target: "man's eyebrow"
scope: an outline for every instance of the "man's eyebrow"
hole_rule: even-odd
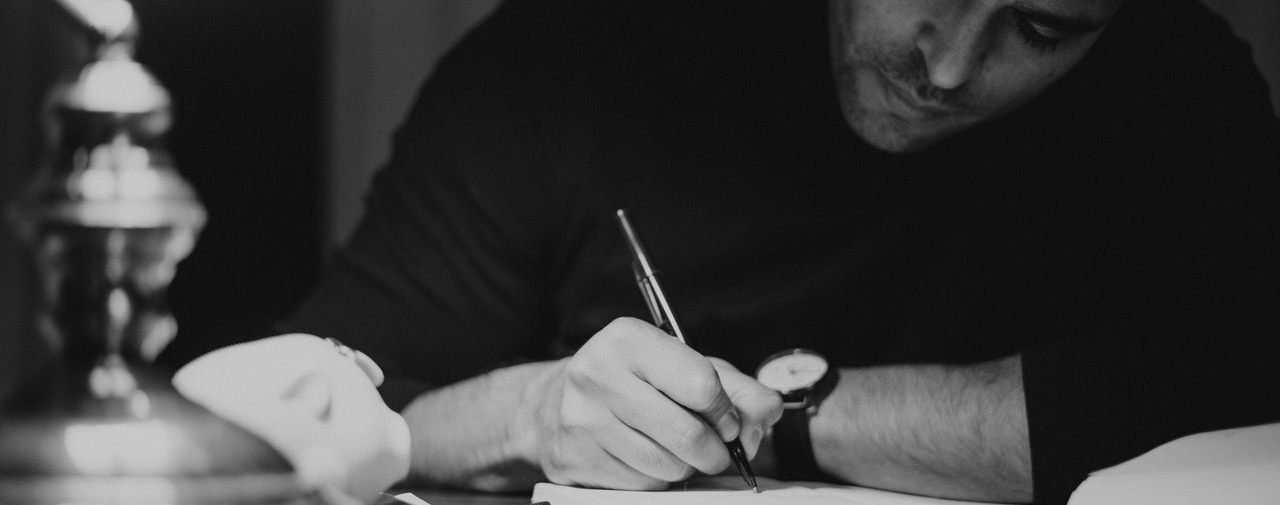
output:
[[[1015,8],[1020,16],[1029,21],[1057,31],[1080,34],[1098,31],[1106,25],[1107,20],[1099,20],[1086,16],[1074,16],[1061,14],[1039,9],[1028,5],[1020,5]]]

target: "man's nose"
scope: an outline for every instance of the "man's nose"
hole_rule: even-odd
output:
[[[932,86],[943,89],[956,89],[973,79],[980,71],[990,47],[989,35],[985,33],[984,22],[972,9],[960,8],[942,9],[923,22],[916,36],[916,47],[922,52]]]

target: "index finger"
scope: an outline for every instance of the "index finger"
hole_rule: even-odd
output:
[[[634,335],[627,350],[639,359],[628,360],[634,375],[650,384],[673,401],[698,415],[714,428],[723,440],[728,441],[738,438],[740,427],[737,411],[723,387],[718,373],[710,360],[654,326],[632,319],[635,326],[629,329]]]

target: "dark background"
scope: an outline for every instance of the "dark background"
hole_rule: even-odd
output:
[[[322,263],[322,92],[321,43],[323,3],[301,0],[135,0],[144,34],[136,57],[150,67],[175,96],[177,118],[169,143],[181,171],[198,190],[211,218],[191,256],[182,264],[169,296],[181,330],[166,354],[177,361],[265,329],[270,320],[283,316],[314,283]]]

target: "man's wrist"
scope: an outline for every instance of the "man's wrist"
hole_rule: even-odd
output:
[[[494,373],[516,373],[521,385],[519,401],[508,426],[504,452],[512,458],[540,468],[540,441],[542,437],[541,431],[546,419],[545,409],[552,408],[560,402],[549,401],[548,395],[560,395],[563,388],[558,387],[558,382],[562,377],[567,358],[556,361],[532,363],[520,365],[499,371]]]
[[[412,464],[409,481],[414,484],[447,486],[490,491],[524,491],[540,480],[537,459],[537,400],[538,388],[547,386],[558,366],[558,361],[522,364],[500,369],[422,394],[409,403],[403,413],[412,433]]]

